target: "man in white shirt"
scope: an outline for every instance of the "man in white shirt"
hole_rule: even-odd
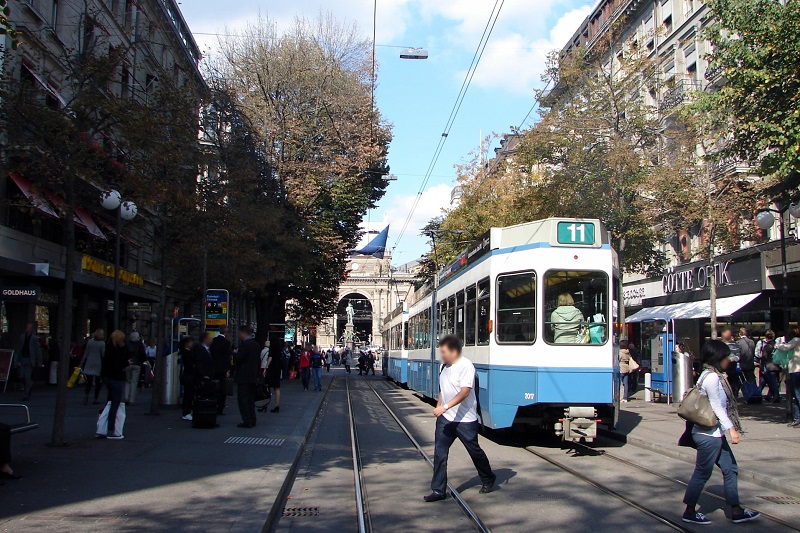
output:
[[[437,417],[435,439],[434,470],[431,485],[432,493],[424,497],[425,502],[434,502],[446,499],[447,476],[447,464],[450,447],[457,438],[462,442],[473,461],[482,482],[480,493],[488,493],[492,491],[497,477],[492,471],[488,458],[478,443],[478,425],[476,393],[473,388],[475,380],[475,369],[472,363],[461,354],[462,344],[458,337],[451,335],[441,339],[439,346],[442,363],[439,378],[440,392],[437,405],[433,413]]]

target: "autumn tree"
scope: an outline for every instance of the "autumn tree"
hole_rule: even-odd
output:
[[[260,184],[254,189],[246,183],[237,196],[238,215],[251,210],[255,220],[245,215],[232,232],[233,241],[248,238],[237,248],[255,256],[250,271],[240,280],[254,294],[259,323],[281,321],[283,305],[292,298],[308,323],[315,323],[332,311],[348,254],[359,237],[359,225],[365,213],[383,196],[387,183],[386,153],[391,133],[371,104],[371,45],[353,27],[344,25],[327,15],[312,21],[299,17],[286,33],[279,33],[269,19],[259,19],[246,28],[237,38],[221,42],[221,57],[216,70],[240,117],[253,135],[256,149],[261,151]],[[224,170],[234,184],[238,177],[234,165]],[[250,226],[257,237],[240,234]]]
[[[137,203],[141,210],[135,226],[145,232],[165,212],[167,203],[181,197],[182,191],[176,185],[196,184],[197,168],[192,147],[197,146],[197,103],[179,95],[184,88],[164,87],[159,95],[151,95],[147,101],[139,95],[124,95],[118,89],[122,71],[129,67],[130,48],[113,44],[97,20],[98,13],[88,8],[76,14],[78,40],[71,46],[64,45],[54,60],[57,68],[44,74],[60,81],[59,93],[41,85],[33,75],[19,74],[20,62],[8,61],[0,87],[0,126],[4,135],[4,170],[17,173],[29,179],[40,192],[49,191],[62,227],[61,243],[65,249],[63,302],[72,302],[74,297],[74,275],[78,261],[75,225],[77,206],[97,206],[100,190],[113,187],[125,195],[135,191]],[[60,347],[59,375],[51,443],[57,446],[64,444],[70,348],[74,306],[65,304],[59,307],[58,343]],[[162,73],[165,86],[170,82],[169,74]]]
[[[720,159],[717,147],[723,145],[718,132],[708,129],[712,124],[696,103],[689,101],[674,110],[674,116],[662,140],[661,163],[656,167],[647,193],[652,199],[646,211],[647,215],[656,220],[672,234],[688,240],[685,247],[677,246],[680,261],[703,260],[711,264],[718,255],[737,249],[743,242],[760,238],[756,225],[741,214],[755,212],[757,204],[757,182],[750,174],[739,172],[736,166]],[[715,270],[711,268],[709,286],[712,339],[717,337],[716,292]],[[698,235],[693,246],[690,230]]]
[[[625,270],[647,273],[659,272],[665,257],[653,246],[661,240],[657,228],[643,213],[643,186],[652,174],[661,126],[656,110],[644,98],[645,93],[657,88],[656,65],[645,50],[641,50],[633,43],[623,41],[617,28],[611,27],[590,50],[580,46],[566,54],[552,54],[544,79],[553,89],[539,97],[544,109],[539,123],[525,133],[520,149],[520,161],[540,171],[540,176],[530,184],[522,201],[531,205],[534,217],[557,216],[599,218],[609,230],[613,246],[620,255],[620,261]]]

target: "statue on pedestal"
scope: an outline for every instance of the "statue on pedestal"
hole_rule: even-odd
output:
[[[350,303],[349,301],[346,309],[347,319],[347,324],[353,324],[354,316],[355,312],[351,302]]]

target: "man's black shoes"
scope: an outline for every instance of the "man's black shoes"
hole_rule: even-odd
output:
[[[479,491],[480,494],[486,494],[492,492],[494,489],[494,485],[496,481],[496,476],[489,482],[483,483],[480,490]]]
[[[447,496],[445,494],[434,491],[430,494],[426,496],[423,498],[425,502],[435,502],[445,500]]]

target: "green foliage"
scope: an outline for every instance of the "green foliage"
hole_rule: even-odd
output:
[[[711,69],[719,69],[725,82],[718,91],[702,94],[696,106],[697,113],[708,121],[711,129],[726,137],[726,141],[716,158],[735,158],[747,161],[756,166],[756,172],[765,178],[761,186],[769,196],[779,198],[798,185],[800,166],[800,104],[797,97],[800,91],[800,1],[779,2],[772,0],[711,0],[709,4],[714,22],[704,33],[714,47],[709,59]]]
[[[618,251],[624,268],[630,271],[657,273],[664,265],[664,255],[653,247],[663,237],[647,215],[648,185],[658,161],[658,136],[661,126],[654,110],[639,96],[654,83],[656,65],[645,53],[619,42],[617,32],[612,29],[590,52],[580,47],[565,56],[554,52],[544,79],[555,89],[539,98],[544,107],[537,125],[521,134],[518,150],[506,161],[495,161],[486,166],[478,158],[461,168],[459,181],[464,190],[461,205],[449,213],[442,227],[466,230],[465,240],[476,238],[489,228],[555,216],[600,218],[610,231],[614,248]],[[607,63],[607,57],[619,58]]]

